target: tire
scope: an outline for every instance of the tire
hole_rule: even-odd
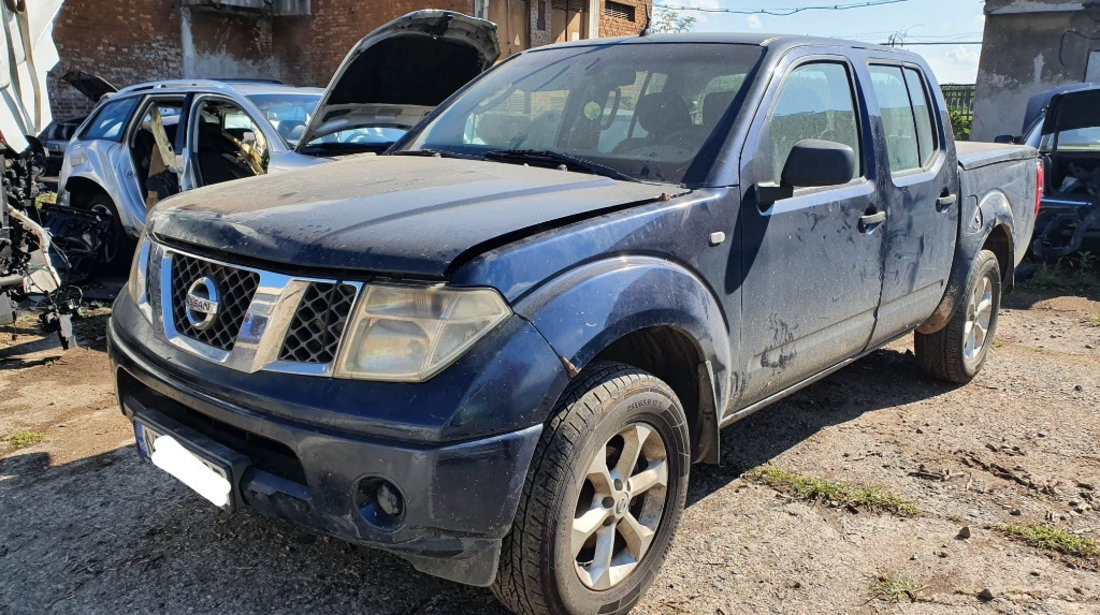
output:
[[[672,388],[649,373],[622,364],[599,362],[584,370],[566,390],[538,443],[511,532],[503,542],[497,578],[492,590],[500,601],[519,615],[610,615],[627,613],[649,587],[666,557],[684,507],[690,466],[690,439],[683,409]],[[625,473],[617,464],[628,465],[621,453],[638,449],[638,461]],[[610,562],[613,554],[619,564],[604,566],[599,561]],[[665,485],[660,485],[663,466]],[[574,542],[574,536],[588,537]]]
[[[110,218],[110,226],[100,249],[102,263],[112,268],[129,264],[132,256],[133,242],[126,232],[114,203],[108,195],[101,193],[95,193],[86,201],[86,208],[90,211]]]
[[[994,338],[1001,297],[1002,278],[998,261],[992,251],[982,250],[975,259],[970,269],[963,295],[952,316],[944,328],[937,332],[928,334],[916,333],[914,343],[915,353],[925,373],[934,378],[958,384],[965,384],[974,378],[984,365]]]

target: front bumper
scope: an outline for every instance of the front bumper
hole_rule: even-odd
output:
[[[261,389],[227,395],[224,388],[248,381],[227,378],[249,378],[255,383],[274,378],[284,381],[275,394],[294,388],[294,376],[282,374],[240,374],[209,364],[203,377],[201,359],[173,355],[169,347],[144,335],[135,340],[132,304],[122,298],[108,328],[108,345],[122,410],[127,417],[166,424],[244,455],[249,460],[234,486],[240,503],[268,516],[289,520],[307,529],[400,554],[423,572],[472,585],[488,585],[494,579],[501,541],[511,527],[532,455],[541,431],[541,421],[518,429],[455,442],[389,438],[369,434],[371,408],[394,398],[381,393],[373,399],[364,387],[378,385],[378,391],[388,391],[393,385],[312,378],[310,386],[321,380],[331,389],[329,395],[314,402],[331,404],[345,395],[339,388],[355,388],[362,405],[355,411],[355,429],[345,429],[344,422],[319,423],[310,419],[310,407],[299,408],[299,416],[285,399],[263,403]],[[382,478],[396,486],[404,500],[404,515],[396,522],[381,522],[362,506],[361,483]],[[409,415],[426,414],[418,418],[451,417],[470,418],[506,408],[478,408],[475,416],[457,406],[470,402],[468,391],[452,391],[454,408],[403,408]],[[538,353],[524,357],[539,369],[546,358]],[[505,347],[528,334],[514,332]],[[510,372],[513,384],[524,381],[520,373]],[[550,369],[549,389],[560,385]],[[484,387],[479,374],[469,386]],[[542,406],[543,398],[527,402],[534,408]],[[513,398],[498,390],[498,397],[513,403]],[[432,381],[405,387],[432,387]],[[485,372],[493,372],[492,364],[482,366]],[[473,432],[475,425],[466,424],[464,431]],[[392,412],[394,408],[382,407],[378,412]],[[266,410],[278,407],[278,415]]]

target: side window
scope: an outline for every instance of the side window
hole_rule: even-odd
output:
[[[912,69],[883,65],[870,65],[869,70],[875,95],[878,100],[887,143],[887,153],[891,172],[896,173],[920,168],[930,162],[935,151],[935,144],[930,107],[926,90],[918,73]]]
[[[857,116],[851,82],[847,68],[843,63],[819,62],[800,66],[790,73],[784,81],[763,130],[754,162],[754,170],[759,183],[778,184],[789,153],[798,142],[807,139],[827,140],[847,145],[853,149],[858,160],[862,160]],[[854,178],[861,176],[861,170],[857,169]]]
[[[122,134],[127,122],[140,98],[136,96],[108,102],[102,106],[89,123],[82,136],[83,139],[104,139],[118,142],[122,140]]]
[[[931,161],[936,149],[933,126],[933,117],[931,113],[932,106],[929,101],[928,91],[918,71],[912,68],[905,68],[904,72],[911,102],[914,112],[919,153],[922,167],[928,165]]]

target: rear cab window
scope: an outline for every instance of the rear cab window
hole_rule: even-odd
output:
[[[895,174],[922,169],[929,166],[939,148],[928,89],[918,70],[907,66],[880,64],[870,64],[869,69],[873,90],[879,106],[883,128],[886,138],[887,156],[891,173]]]
[[[88,123],[80,138],[90,140],[97,139],[121,142],[127,123],[139,101],[141,97],[133,96],[123,99],[110,101],[104,104]]]

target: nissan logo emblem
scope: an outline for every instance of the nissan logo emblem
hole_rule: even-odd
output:
[[[185,300],[185,315],[191,326],[200,331],[208,329],[214,324],[219,306],[219,297],[216,285],[212,279],[204,276],[194,281],[188,289]]]

